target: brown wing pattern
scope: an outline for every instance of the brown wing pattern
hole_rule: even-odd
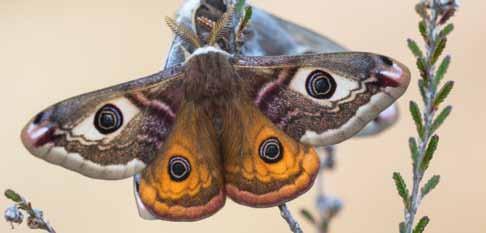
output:
[[[236,66],[238,73],[247,83],[249,87],[249,93],[260,110],[280,129],[295,139],[311,145],[322,146],[338,143],[352,136],[356,133],[403,94],[409,84],[410,74],[407,68],[396,61],[384,56],[366,53],[356,53],[341,53],[297,56],[293,57],[250,57],[242,58]]]
[[[25,128],[22,133],[22,140],[31,153],[40,158],[90,177],[101,179],[123,179],[141,171],[148,163],[154,159],[156,152],[166,139],[174,121],[176,112],[179,106],[182,71],[180,67],[173,67],[157,74],[134,81],[69,99],[56,104],[39,113]],[[101,126],[113,124],[111,128]]]
[[[175,125],[167,141],[155,160],[147,167],[142,176],[139,191],[142,202],[159,218],[176,221],[193,221],[210,216],[222,207],[225,202],[225,196],[223,188],[223,177],[221,165],[222,163],[219,150],[219,145],[214,128],[208,115],[193,103],[189,102],[184,104],[178,113]]]
[[[222,137],[222,152],[224,156],[225,188],[227,195],[235,201],[242,204],[255,207],[266,207],[275,206],[288,201],[308,190],[312,185],[319,168],[319,159],[315,151],[312,147],[299,143],[274,126],[250,101],[232,103],[224,118],[226,120]]]

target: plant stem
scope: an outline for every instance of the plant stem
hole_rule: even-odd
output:
[[[286,204],[281,204],[283,205],[279,205],[279,209],[282,217],[285,219],[288,224],[290,228],[293,233],[303,233],[299,223],[295,220],[291,213],[288,209]]]
[[[448,7],[457,8],[457,3],[453,0],[447,2],[436,0],[422,0],[417,7],[423,6],[423,12],[429,12],[421,14],[425,24],[425,31],[424,35],[426,43],[426,53],[424,59],[424,66],[421,70],[425,74],[423,79],[425,87],[423,118],[423,125],[421,137],[419,137],[418,150],[418,154],[413,164],[413,181],[412,192],[410,197],[409,206],[405,206],[405,233],[412,233],[416,215],[420,204],[423,197],[420,188],[425,171],[422,166],[426,154],[428,150],[428,146],[432,139],[433,135],[433,124],[437,109],[435,105],[435,101],[437,97],[437,90],[435,61],[440,54],[436,54],[438,50],[439,44],[444,38],[440,38],[439,34],[441,21],[438,17],[444,17],[444,12],[446,12]]]
[[[14,191],[9,189],[10,190],[6,190],[5,195],[10,199],[16,203],[11,207],[5,211],[5,219],[13,225],[12,223],[16,223],[20,224],[23,220],[23,215],[19,212],[22,210],[28,214],[27,223],[28,227],[32,229],[39,229],[44,230],[50,233],[57,233],[47,220],[43,216],[42,211],[37,209],[32,208],[32,204],[23,197]],[[14,214],[14,216],[11,215]]]
[[[433,104],[436,94],[436,88],[433,88],[433,85],[428,85],[425,102],[425,110],[423,114],[424,120],[424,134],[423,139],[420,139],[419,148],[419,155],[416,163],[414,163],[413,174],[413,185],[411,197],[411,205],[406,214],[405,213],[406,225],[406,233],[412,233],[415,217],[422,198],[419,192],[421,182],[424,174],[420,169],[420,161],[422,161],[424,157],[427,145],[431,138],[431,127],[435,112]],[[437,42],[436,37],[436,22],[437,20],[436,1],[432,0],[430,4],[431,12],[431,18],[427,22],[427,33],[430,40],[430,45],[427,45],[426,64],[427,75],[430,80],[434,80],[435,72],[435,67],[431,63],[433,52]]]

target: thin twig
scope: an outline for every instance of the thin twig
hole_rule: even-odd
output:
[[[326,195],[324,186],[325,176],[325,172],[335,169],[335,160],[336,146],[327,146],[325,147],[316,148],[321,156],[321,167],[317,176],[316,184],[316,188],[317,194],[315,204],[315,210],[317,211],[317,215],[313,214],[314,211],[310,211],[306,208],[301,209],[301,213],[304,218],[315,227],[317,233],[325,233],[329,232],[329,227],[331,222],[334,218],[340,211],[343,205],[340,199],[332,196]]]
[[[319,221],[316,222],[315,226],[318,233],[325,233],[329,232],[329,227],[331,222],[334,218],[339,212],[342,208],[342,201],[338,198],[326,195],[324,187],[324,180],[325,171],[333,170],[335,167],[335,162],[336,146],[328,146],[324,147],[325,157],[322,159],[321,168],[318,175],[317,180],[318,183],[317,190],[316,206],[319,213]]]
[[[23,218],[22,210],[28,215],[27,222],[28,227],[32,229],[39,229],[44,230],[50,233],[54,233],[56,232],[47,220],[44,219],[43,212],[40,210],[32,208],[32,204],[23,197],[14,191],[9,189],[5,191],[5,196],[11,200],[15,202],[15,204],[5,210],[4,215],[6,221],[10,223],[12,227],[14,223],[19,224],[23,222]]]
[[[419,155],[416,161],[422,161],[424,157],[428,142],[429,142],[432,136],[430,132],[431,125],[434,118],[435,112],[432,105],[436,95],[436,90],[431,88],[433,86],[429,84],[428,92],[426,95],[425,103],[424,122],[424,134],[423,139],[420,140],[419,149]],[[413,171],[413,185],[411,197],[411,207],[406,214],[406,232],[411,233],[416,213],[420,204],[421,196],[420,198],[419,191],[420,185],[424,174],[420,170],[419,164],[415,164]],[[430,46],[427,46],[426,62],[429,64],[437,42],[435,39],[436,29],[436,21],[438,16],[435,7],[436,0],[431,0],[431,18],[428,23],[429,27],[428,36],[431,40]],[[427,69],[428,77],[434,77],[434,67],[431,66]]]
[[[293,233],[303,233],[299,223],[295,220],[291,213],[288,209],[286,204],[281,204],[283,205],[279,205],[279,209],[282,217],[285,219],[288,224],[290,228]]]

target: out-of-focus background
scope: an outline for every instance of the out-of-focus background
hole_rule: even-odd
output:
[[[226,207],[212,217],[196,223],[150,222],[138,217],[132,193],[131,179],[120,181],[102,181],[90,179],[35,158],[24,149],[19,138],[20,129],[35,114],[46,106],[71,96],[123,82],[155,72],[162,66],[172,36],[162,17],[173,15],[181,1],[177,0],[104,1],[92,0],[0,0],[0,104],[1,108],[0,129],[0,189],[13,188],[28,197],[36,207],[43,209],[58,232],[251,232],[289,232],[287,224],[281,219],[277,209],[251,209],[228,201]],[[354,50],[376,52],[391,56],[408,65],[413,71],[413,81],[407,93],[399,101],[403,116],[397,125],[384,134],[374,138],[349,140],[339,145],[336,171],[326,176],[326,192],[341,197],[346,206],[331,226],[332,232],[398,232],[398,222],[403,219],[402,204],[395,190],[391,177],[392,171],[400,171],[410,177],[410,158],[407,146],[407,138],[416,133],[406,110],[410,99],[419,99],[415,81],[418,77],[412,56],[406,47],[405,38],[410,37],[418,39],[417,26],[418,18],[413,9],[415,1],[370,0],[366,1],[329,1],[303,0],[295,1],[262,0],[253,2],[257,6],[325,34]],[[441,185],[424,200],[420,215],[427,214],[432,219],[427,231],[431,233],[482,233],[486,231],[486,164],[485,141],[486,99],[484,65],[486,49],[485,1],[465,1],[455,20],[457,30],[451,36],[446,53],[453,54],[453,63],[447,78],[457,80],[456,88],[449,100],[455,107],[451,118],[440,131],[442,141],[429,173],[442,174]],[[312,190],[289,204],[295,215],[301,207],[313,208],[316,189]],[[0,221],[1,232],[31,232],[24,225],[13,231],[7,223]],[[0,196],[0,208],[4,209],[12,203]],[[299,216],[305,232],[313,232],[312,228]]]

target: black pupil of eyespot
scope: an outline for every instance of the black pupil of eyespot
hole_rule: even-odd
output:
[[[111,104],[108,104],[104,106],[96,113],[95,118],[95,122],[94,123],[96,128],[100,133],[105,134],[109,134],[114,132],[120,128],[122,126],[123,122],[123,117],[120,110],[115,106]]]
[[[276,138],[270,138],[266,140],[260,145],[259,151],[260,157],[264,162],[269,163],[275,163],[281,160],[283,156],[282,145],[281,147],[280,141]]]
[[[322,78],[315,81],[315,88],[317,92],[317,93],[321,93],[324,94],[329,91],[330,87],[330,85],[329,81],[325,78]]]
[[[110,128],[114,126],[115,126],[116,120],[114,114],[110,112],[105,112],[103,113],[102,113],[100,121],[101,125],[106,128]]]
[[[173,156],[169,161],[169,174],[172,180],[178,182],[185,180],[189,175],[191,170],[191,166],[188,160],[185,158],[181,156]]]
[[[183,175],[186,170],[185,166],[180,162],[176,162],[178,163],[174,163],[172,167],[172,170],[175,175],[179,176]]]
[[[327,99],[331,98],[334,94],[337,88],[337,84],[334,78],[328,73],[324,71],[320,70],[316,70],[309,75],[306,81],[306,89],[308,94],[313,97],[319,99]]]
[[[270,145],[268,145],[265,152],[266,156],[272,158],[276,158],[274,157],[278,156],[279,150],[278,145],[272,144]]]

